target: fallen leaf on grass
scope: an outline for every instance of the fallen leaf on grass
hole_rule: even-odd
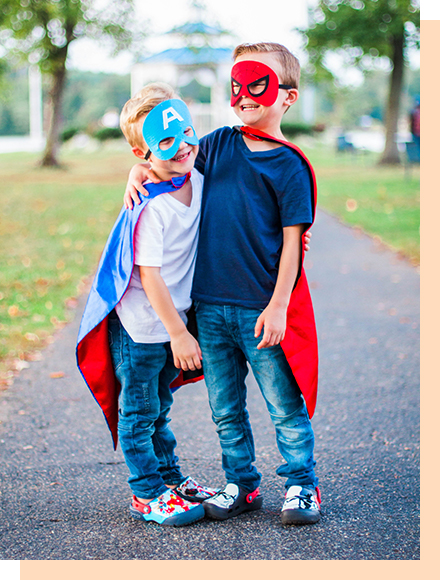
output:
[[[8,308],[8,313],[11,318],[20,316],[21,311],[17,305],[13,305]]]
[[[65,300],[65,304],[67,308],[72,309],[76,308],[77,304],[78,306],[78,302],[77,298],[73,297],[70,297]]]
[[[350,212],[353,212],[357,210],[358,206],[358,204],[356,200],[352,199],[348,199],[346,202],[346,210]]]

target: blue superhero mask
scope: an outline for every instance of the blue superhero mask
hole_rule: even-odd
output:
[[[191,145],[198,145],[199,141],[194,129],[189,111],[185,103],[179,99],[169,99],[161,103],[152,109],[148,114],[144,122],[142,130],[144,139],[150,150],[158,159],[164,160],[168,160],[175,156],[182,141]]]

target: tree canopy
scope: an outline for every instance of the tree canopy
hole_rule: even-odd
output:
[[[400,162],[394,136],[397,130],[397,126],[405,62],[410,49],[419,47],[420,9],[419,0],[321,0],[312,13],[312,22],[310,28],[303,32],[307,39],[307,48],[311,65],[318,70],[329,70],[326,66],[329,53],[336,52],[344,56],[344,63],[348,66],[354,65],[364,69],[372,68],[379,57],[387,57],[392,64],[386,119],[386,145],[382,160],[383,164]]]
[[[42,161],[42,165],[57,165],[56,152],[60,126],[61,102],[65,84],[67,59],[69,47],[74,40],[83,37],[92,38],[97,40],[111,39],[115,51],[130,45],[135,27],[133,0],[119,0],[115,2],[100,3],[101,9],[96,8],[97,3],[90,0],[0,0],[0,41],[3,48],[5,58],[38,65],[43,73],[50,77],[50,115],[46,146]]]

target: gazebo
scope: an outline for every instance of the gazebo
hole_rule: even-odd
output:
[[[210,103],[188,102],[197,133],[201,136],[220,126],[235,123],[235,118],[229,104],[228,87],[230,76],[232,49],[225,47],[213,47],[211,43],[213,39],[225,34],[225,31],[215,27],[209,26],[202,22],[191,22],[173,29],[166,34],[182,37],[185,45],[178,48],[171,48],[145,58],[133,66],[131,73],[131,91],[133,95],[147,83],[157,81],[167,82],[178,90],[188,84],[191,80],[196,79],[200,84],[210,88]]]

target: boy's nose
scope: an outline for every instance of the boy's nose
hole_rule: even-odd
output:
[[[178,150],[180,150],[188,146],[188,144],[183,140],[182,140],[179,145]]]

